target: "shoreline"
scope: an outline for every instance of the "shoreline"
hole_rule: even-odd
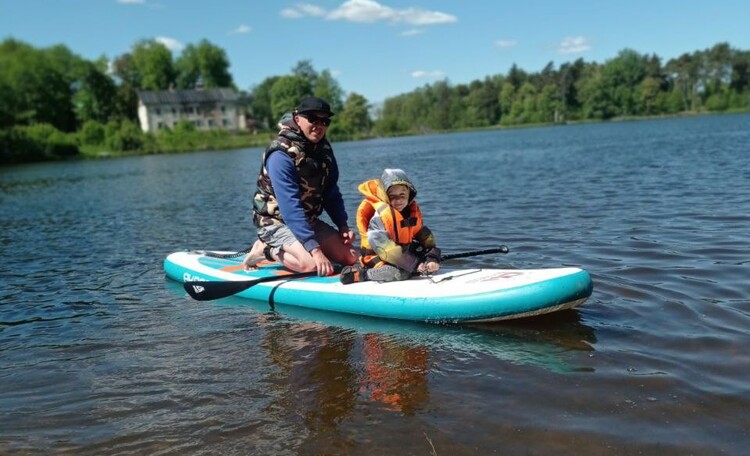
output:
[[[256,133],[252,135],[239,133],[234,133],[230,136],[234,141],[218,141],[212,144],[205,142],[194,147],[166,150],[140,150],[121,152],[109,151],[98,146],[79,146],[80,153],[74,157],[51,158],[43,160],[0,164],[0,166],[7,167],[18,165],[37,163],[47,163],[59,161],[98,160],[154,155],[173,154],[181,154],[197,152],[234,150],[247,148],[266,147],[274,137],[275,132],[270,130]],[[614,122],[628,122],[704,116],[744,114],[750,113],[749,110],[733,110],[718,112],[686,112],[670,115],[636,116],[624,116],[603,120],[593,119],[543,123],[534,123],[511,125],[497,125],[475,128],[464,128],[445,130],[427,130],[420,132],[406,132],[402,134],[384,135],[370,135],[353,139],[333,137],[332,142],[342,142],[359,141],[383,138],[391,138],[495,130],[509,130],[546,127],[561,127],[575,125]]]

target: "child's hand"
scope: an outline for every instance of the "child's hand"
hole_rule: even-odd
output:
[[[440,267],[439,263],[431,260],[426,261],[418,265],[417,270],[420,274],[430,274],[434,273],[438,271]]]
[[[344,245],[352,245],[352,244],[356,238],[356,233],[347,227],[340,230],[340,235],[342,239]]]

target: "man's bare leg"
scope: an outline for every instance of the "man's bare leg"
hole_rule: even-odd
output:
[[[256,268],[258,263],[266,259],[264,253],[264,249],[267,245],[263,242],[259,238],[253,245],[250,251],[246,256],[243,262],[244,268],[246,270],[251,270]]]

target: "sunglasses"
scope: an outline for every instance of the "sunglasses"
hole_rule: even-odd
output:
[[[321,117],[308,114],[299,113],[300,116],[306,118],[311,124],[321,126],[329,126],[331,123],[331,118],[327,117]]]

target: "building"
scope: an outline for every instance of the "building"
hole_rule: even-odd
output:
[[[232,89],[227,88],[213,89],[204,89],[154,91],[138,91],[138,116],[141,128],[145,132],[156,131],[168,128],[172,129],[181,121],[191,122],[198,130],[245,130],[247,126],[244,111],[243,101],[240,95]]]

